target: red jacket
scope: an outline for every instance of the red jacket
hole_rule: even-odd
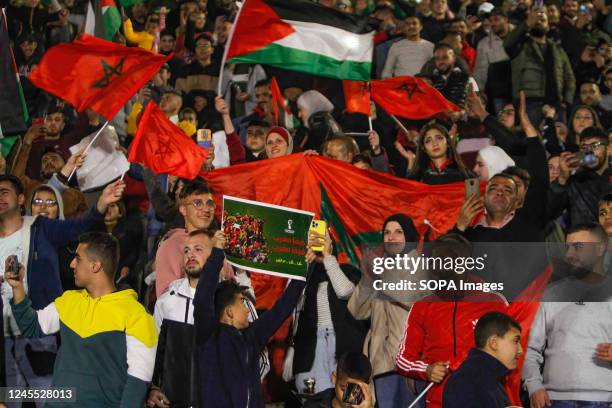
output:
[[[426,369],[429,364],[440,361],[450,361],[450,372],[455,371],[468,355],[470,349],[475,347],[473,331],[479,318],[486,313],[492,311],[506,312],[507,304],[503,296],[496,293],[471,292],[465,296],[458,302],[440,300],[437,294],[430,295],[415,303],[409,312],[407,326],[400,350],[396,360],[396,369],[402,375],[426,381]],[[426,399],[428,408],[442,407],[443,388],[451,375],[447,375],[442,383],[434,385],[428,393]]]

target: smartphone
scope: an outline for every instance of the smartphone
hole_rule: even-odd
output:
[[[211,129],[198,129],[196,138],[198,145],[199,145],[204,148],[207,149],[211,146],[212,142],[212,133]]]
[[[534,7],[535,9],[539,9],[543,8],[544,4],[544,1],[542,0],[535,0],[534,3]]]
[[[356,383],[349,382],[346,389],[344,393],[342,402],[346,404],[354,405],[358,405],[362,403],[364,399],[363,391],[360,385]]]
[[[580,151],[576,153],[576,158],[579,163],[580,166],[588,166],[595,163],[597,159],[593,153],[589,152]]]
[[[477,178],[470,178],[465,180],[465,198],[467,199],[473,195],[480,196],[480,180]]]
[[[44,124],[44,117],[40,117],[38,118],[34,118],[32,121],[32,125],[40,125]]]
[[[18,275],[19,271],[19,264],[18,257],[15,255],[9,255],[7,258],[7,263],[5,272],[5,276],[7,274],[14,276]]]
[[[585,14],[589,13],[589,9],[585,4],[581,4],[579,8],[579,13],[581,14]]]
[[[321,220],[312,220],[310,230],[316,233],[321,235],[325,235],[326,234],[327,226],[325,221]],[[316,252],[322,252],[324,247],[322,246],[314,246],[310,248]]]

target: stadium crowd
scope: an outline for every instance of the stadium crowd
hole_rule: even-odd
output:
[[[172,56],[110,121],[110,134],[123,153],[129,151],[145,106],[152,101],[198,145],[197,129],[211,129],[213,136],[200,177],[184,179],[132,164],[125,176],[97,189],[82,191],[72,173],[83,165],[86,153],[69,149],[102,127],[105,120],[89,109],[81,112],[31,83],[28,77],[51,47],[73,41],[86,30],[88,10],[115,6],[112,1],[56,0],[1,0],[29,119],[27,128],[0,157],[0,266],[4,337],[0,359],[0,385],[8,387],[74,387],[76,403],[47,402],[47,406],[112,407],[262,407],[267,403],[290,407],[407,407],[427,388],[415,407],[500,408],[512,405],[504,378],[518,374],[522,407],[599,408],[612,407],[612,179],[612,3],[606,0],[319,0],[320,6],[366,18],[376,31],[372,79],[415,76],[427,82],[461,110],[423,120],[395,119],[372,101],[371,127],[367,115],[347,112],[342,82],[265,65],[235,64],[221,67],[240,3],[233,0],[142,0],[118,2],[120,20],[113,42]],[[365,172],[380,172],[432,186],[479,178],[485,186],[482,194],[467,195],[451,231],[438,231],[429,251],[452,258],[470,256],[477,244],[561,243],[568,272],[554,277],[529,328],[508,314],[507,294],[433,291],[418,299],[376,295],[366,260],[357,265],[341,261],[331,234],[310,233],[308,254],[307,282],[292,280],[263,305],[253,273],[231,266],[223,251],[231,240],[241,243],[253,258],[266,258],[262,220],[244,220],[253,231],[240,233],[218,220],[217,194],[205,179],[217,169],[292,155],[318,155],[353,165]],[[383,253],[419,257],[423,238],[405,211],[394,211],[378,229]],[[275,119],[271,80],[277,81],[288,110]],[[489,278],[430,271],[433,279],[476,281]],[[519,270],[513,276],[522,289],[535,278]],[[34,403],[5,401],[7,407],[30,406]]]

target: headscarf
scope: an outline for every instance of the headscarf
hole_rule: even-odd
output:
[[[308,128],[308,120],[312,114],[320,112],[332,112],[334,108],[333,104],[329,100],[329,99],[316,90],[310,90],[305,92],[298,98],[297,103],[298,108],[302,109],[307,113],[307,117],[301,119],[304,121],[303,125]]]
[[[415,226],[413,221],[410,216],[401,213],[397,213],[390,216],[384,221],[382,231],[384,236],[384,231],[388,223],[394,221],[398,223],[401,227],[403,231],[406,243],[406,246],[403,248],[402,253],[407,252],[415,248],[420,239],[420,236]]]
[[[490,179],[497,174],[501,172],[507,168],[515,165],[514,161],[504,150],[497,146],[487,146],[479,151],[478,153],[484,161],[488,170],[489,175],[487,179]]]
[[[267,144],[268,137],[272,134],[275,133],[279,135],[285,140],[288,145],[287,155],[291,154],[293,150],[293,138],[287,129],[284,128],[279,126],[275,126],[271,128],[270,128],[266,135],[266,136],[265,140]]]

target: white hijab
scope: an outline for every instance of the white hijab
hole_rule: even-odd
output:
[[[311,115],[315,113],[322,112],[329,112],[333,111],[334,107],[327,97],[326,97],[319,92],[315,90],[310,90],[305,92],[298,98],[297,103],[298,108],[304,110],[307,116],[308,117],[302,118],[304,126],[308,127],[308,120]]]
[[[487,146],[479,151],[478,153],[485,163],[489,174],[488,179],[490,179],[495,175],[501,172],[507,168],[515,165],[514,161],[504,150],[497,146]]]

